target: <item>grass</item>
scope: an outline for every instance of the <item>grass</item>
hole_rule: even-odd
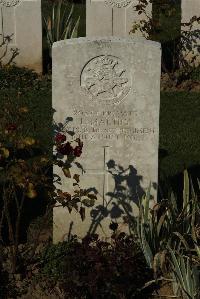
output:
[[[200,93],[186,92],[161,92],[161,99],[160,122],[160,148],[166,150],[166,155],[160,162],[160,169],[168,176],[172,176],[183,171],[184,167],[190,168],[191,167],[200,164],[200,154],[199,150],[200,146],[200,139],[199,135],[200,123]]]
[[[160,147],[161,151],[160,160],[160,173],[168,177],[173,176],[183,171],[184,167],[188,168],[200,164],[200,155],[199,151],[200,145],[199,131],[200,117],[200,94],[189,92],[161,92],[161,98],[160,121]],[[34,134],[40,141],[41,148],[45,151],[51,150],[51,119],[52,115],[51,102],[51,78],[46,76],[39,78],[29,71],[15,68],[11,71],[0,70],[0,104],[9,97],[13,102],[18,101],[27,105],[32,113],[32,119],[34,123]],[[27,127],[29,124],[29,120],[27,120]]]

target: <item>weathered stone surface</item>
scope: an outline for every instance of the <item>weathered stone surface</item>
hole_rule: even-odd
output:
[[[139,20],[144,19],[144,15],[138,15],[138,12],[135,11],[134,6],[138,4],[138,0],[86,0],[86,37],[99,37],[110,36],[125,37],[129,36],[131,30],[134,22]],[[150,3],[147,7],[147,15],[151,16],[152,5]],[[140,35],[139,31],[133,35]]]
[[[198,0],[190,0],[192,1],[186,0],[182,0],[181,4],[182,12],[182,23],[186,23],[190,21],[191,18],[195,16],[199,18],[200,16],[200,1]],[[191,50],[187,50],[185,53],[186,55],[186,59],[190,62],[191,62],[193,57],[196,56],[195,66],[200,64],[200,46],[199,48],[200,42],[200,23],[196,22],[194,22],[192,27],[191,28],[191,32],[195,32],[196,37],[194,37],[194,41],[192,44],[192,52]],[[182,26],[182,30],[188,30],[188,27],[186,27]]]
[[[94,39],[80,38],[53,43],[53,107],[56,111],[54,116],[56,122],[63,122],[68,117],[73,117],[73,121],[68,129],[75,132],[75,138],[80,137],[84,144],[83,154],[79,160],[86,172],[80,178],[82,188],[94,188],[99,192],[95,207],[88,209],[86,215],[86,220],[82,222],[79,215],[75,213],[69,214],[66,209],[58,207],[54,209],[54,243],[63,240],[67,235],[71,226],[71,232],[83,237],[87,232],[97,233],[106,238],[110,236],[111,232],[109,226],[111,219],[118,222],[119,226],[123,227],[122,217],[126,215],[124,208],[132,215],[137,213],[137,203],[149,186],[150,180],[153,184],[152,193],[156,198],[156,189],[158,166],[159,107],[160,99],[160,85],[161,53],[159,43],[138,39],[118,38]],[[61,176],[65,192],[69,190],[69,181],[64,178],[61,172],[55,167],[53,172]]]
[[[6,64],[9,60],[11,56],[11,49],[19,48],[19,53],[14,60],[17,66],[23,67],[27,67],[36,71],[37,72],[42,72],[42,31],[41,8],[41,0],[0,0],[0,43],[2,43],[3,37],[7,36],[11,36],[12,40],[9,44],[7,52],[3,60],[3,63]],[[6,49],[4,44],[0,49],[0,58]]]

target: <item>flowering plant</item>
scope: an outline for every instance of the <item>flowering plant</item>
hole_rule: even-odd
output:
[[[25,206],[31,206],[35,200],[39,202],[42,193],[43,206],[45,202],[46,211],[43,220],[47,222],[50,212],[58,201],[63,207],[67,207],[70,212],[74,209],[79,213],[83,221],[85,217],[85,198],[92,201],[90,204],[94,203],[95,195],[86,190],[82,189],[79,184],[79,175],[75,174],[71,178],[71,168],[75,165],[81,167],[76,160],[82,153],[83,144],[79,138],[72,142],[68,139],[69,134],[64,134],[61,129],[55,133],[54,140],[55,150],[53,155],[49,156],[42,151],[40,147],[40,143],[34,135],[34,124],[29,123],[28,129],[26,121],[31,119],[31,114],[27,106],[24,106],[17,100],[14,106],[8,97],[1,108],[0,117],[0,185],[1,190],[0,203],[0,244],[9,244],[11,263],[11,272],[16,274],[17,268],[17,257],[19,253],[19,245],[22,241],[21,234],[22,230],[25,226],[23,222],[26,212]],[[66,179],[72,179],[76,188],[74,194],[70,194],[70,191],[65,192],[53,184],[52,175],[52,166],[55,165],[61,167]],[[41,227],[37,234],[36,243],[37,245],[41,231]],[[5,237],[6,230],[8,232]],[[35,250],[38,247],[34,246]]]
[[[83,220],[85,219],[85,207],[89,207],[93,206],[96,199],[96,195],[91,191],[86,189],[82,189],[79,184],[80,182],[80,174],[76,173],[72,175],[71,172],[71,168],[74,167],[80,168],[83,174],[84,170],[79,162],[75,160],[82,155],[83,145],[82,141],[78,138],[72,141],[68,140],[69,136],[75,134],[66,130],[68,123],[73,120],[70,118],[66,118],[66,122],[63,124],[54,124],[55,131],[54,142],[54,151],[53,164],[59,166],[62,170],[66,178],[73,180],[73,185],[75,188],[73,194],[63,191],[56,187],[56,199],[62,206],[67,207],[70,213],[74,209],[78,212]],[[57,181],[54,183],[57,183],[62,179],[57,177]]]

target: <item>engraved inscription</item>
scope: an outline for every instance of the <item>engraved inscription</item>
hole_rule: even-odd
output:
[[[70,131],[74,131],[75,135],[74,134],[74,139],[79,138],[83,141],[86,140],[90,141],[105,140],[127,140],[131,142],[141,142],[147,140],[147,138],[151,138],[155,133],[155,129],[153,128],[138,128],[136,127],[132,129],[130,128],[108,128],[110,129],[104,128],[95,128],[77,125],[71,128],[70,127]]]
[[[85,111],[78,109],[74,109],[73,114],[74,124],[68,129],[76,134],[74,136],[75,140],[78,136],[82,140],[94,141],[101,140],[109,141],[110,140],[126,140],[130,142],[143,142],[143,141],[153,137],[156,133],[154,127],[142,126],[137,126],[135,120],[139,117],[136,111],[125,111],[121,110],[111,111]]]
[[[20,4],[20,0],[0,0],[0,7],[1,5],[7,7],[11,7],[16,6],[19,2]]]
[[[106,0],[105,3],[113,7],[121,8],[126,7],[133,1],[131,0]]]
[[[130,91],[130,87],[131,81],[129,77],[128,73],[124,67],[123,64],[119,58],[109,55],[103,55],[94,58],[87,63],[83,69],[81,76],[81,86],[90,96],[92,100],[96,103],[115,104],[119,104]]]

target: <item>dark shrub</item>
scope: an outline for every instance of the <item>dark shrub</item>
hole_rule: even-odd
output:
[[[142,289],[147,282],[153,279],[152,272],[147,266],[143,256],[134,238],[121,233],[118,237],[114,238],[112,244],[100,241],[97,235],[84,238],[81,243],[74,239],[69,242],[60,243],[57,245],[53,245],[47,249],[43,257],[43,264],[42,273],[54,281],[58,282],[60,287],[65,293],[67,298],[107,299],[134,298],[140,299],[148,298],[152,288],[146,288]]]
[[[47,76],[46,77],[42,77],[33,71],[26,68],[21,68],[14,66],[7,67],[9,68],[4,67],[0,68],[0,90],[6,89],[11,90],[9,89],[14,89],[18,91],[24,91],[28,92],[29,91],[38,90],[42,89],[47,86],[47,87],[51,88],[50,83]]]

